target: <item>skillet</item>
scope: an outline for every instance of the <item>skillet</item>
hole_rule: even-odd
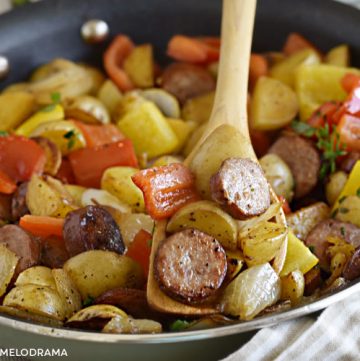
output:
[[[10,75],[0,83],[0,89],[11,83],[25,79],[35,67],[56,57],[63,57],[101,65],[101,55],[107,43],[89,46],[82,41],[79,30],[85,19],[98,18],[107,21],[112,35],[122,32],[131,36],[136,43],[151,42],[155,47],[156,57],[164,64],[167,60],[162,55],[169,37],[175,33],[194,35],[218,35],[220,27],[221,0],[180,0],[176,1],[156,0],[64,0],[51,0],[22,7],[0,17],[0,54],[8,57],[11,67]],[[172,334],[148,335],[109,335],[39,326],[0,315],[0,346],[28,347],[41,346],[67,348],[70,359],[81,360],[136,359],[174,360],[179,359],[216,360],[237,348],[252,335],[249,331],[315,312],[360,290],[360,283],[354,282],[343,289],[310,303],[285,312],[259,318],[249,322],[207,330]],[[255,51],[279,50],[287,34],[292,31],[298,31],[310,39],[324,51],[340,43],[348,43],[352,49],[352,64],[360,67],[360,41],[357,34],[357,26],[360,22],[360,11],[329,0],[259,0],[253,47]]]

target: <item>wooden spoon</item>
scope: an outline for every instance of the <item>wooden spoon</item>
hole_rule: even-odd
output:
[[[248,72],[256,5],[256,0],[223,0],[223,7],[221,37],[221,52],[215,100],[211,116],[202,137],[184,163],[189,165],[199,149],[209,136],[221,131],[227,127],[232,127],[241,147],[240,152],[242,157],[258,161],[251,144],[248,126],[247,113]],[[149,274],[147,288],[147,297],[149,305],[155,309],[164,312],[183,315],[201,315],[219,312],[215,305],[187,305],[179,302],[167,296],[159,287],[154,275],[154,258],[158,245],[166,236],[166,221],[161,221],[156,224],[152,245]],[[283,246],[273,264],[274,268],[280,272],[284,262],[287,248],[287,241]],[[277,218],[278,223],[286,225],[285,215],[281,213]],[[275,193],[271,190],[272,202],[278,202]]]

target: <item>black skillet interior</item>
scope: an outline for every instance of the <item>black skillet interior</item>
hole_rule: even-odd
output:
[[[155,45],[157,59],[161,62],[167,62],[164,53],[166,44],[171,35],[178,33],[197,35],[211,35],[220,34],[221,0],[215,0],[64,0],[48,0],[40,3],[27,5],[0,17],[0,54],[10,58],[11,72],[5,81],[0,82],[0,89],[12,82],[24,80],[35,67],[56,57],[63,57],[75,60],[81,60],[96,64],[101,64],[101,54],[106,44],[96,46],[85,44],[80,37],[80,27],[84,21],[93,18],[103,19],[109,23],[112,35],[122,33],[130,35],[136,43],[149,42]],[[331,0],[258,0],[258,6],[253,48],[257,51],[275,50],[280,49],[287,34],[292,31],[301,32],[322,49],[326,50],[337,44],[345,42],[351,45],[354,65],[360,65],[360,39],[357,32],[357,24],[360,24],[360,12]]]

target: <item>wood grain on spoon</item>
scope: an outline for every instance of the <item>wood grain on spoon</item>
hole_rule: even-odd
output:
[[[208,137],[212,137],[218,134],[225,134],[231,132],[239,145],[237,153],[244,157],[257,161],[250,139],[247,120],[247,111],[246,106],[247,100],[248,78],[249,63],[251,48],[253,27],[256,7],[256,0],[223,0],[223,8],[221,36],[221,52],[215,100],[212,114],[202,137],[185,162],[188,166]],[[154,257],[159,244],[166,236],[166,221],[159,221],[156,225],[153,239],[147,288],[147,297],[149,305],[159,311],[182,315],[201,315],[219,312],[216,306],[202,305],[187,305],[179,302],[167,296],[159,287],[154,275]],[[275,263],[277,268],[281,268],[286,252],[286,242],[281,251],[281,258]],[[284,224],[286,218],[282,215],[278,221]],[[227,139],[221,139],[221,143],[226,147]],[[276,195],[272,192],[272,200],[277,201]]]

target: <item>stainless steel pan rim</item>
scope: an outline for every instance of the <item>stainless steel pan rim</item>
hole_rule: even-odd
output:
[[[40,335],[72,340],[103,343],[150,344],[182,342],[193,341],[226,336],[251,331],[265,327],[272,326],[281,322],[307,315],[323,309],[352,295],[360,291],[360,281],[355,281],[344,288],[333,293],[322,297],[307,304],[279,313],[267,315],[250,321],[242,322],[235,324],[208,329],[195,331],[142,335],[106,334],[105,333],[81,331],[64,328],[55,328],[48,326],[40,325],[25,321],[21,321],[8,316],[0,316],[0,325],[7,326],[15,329]]]

